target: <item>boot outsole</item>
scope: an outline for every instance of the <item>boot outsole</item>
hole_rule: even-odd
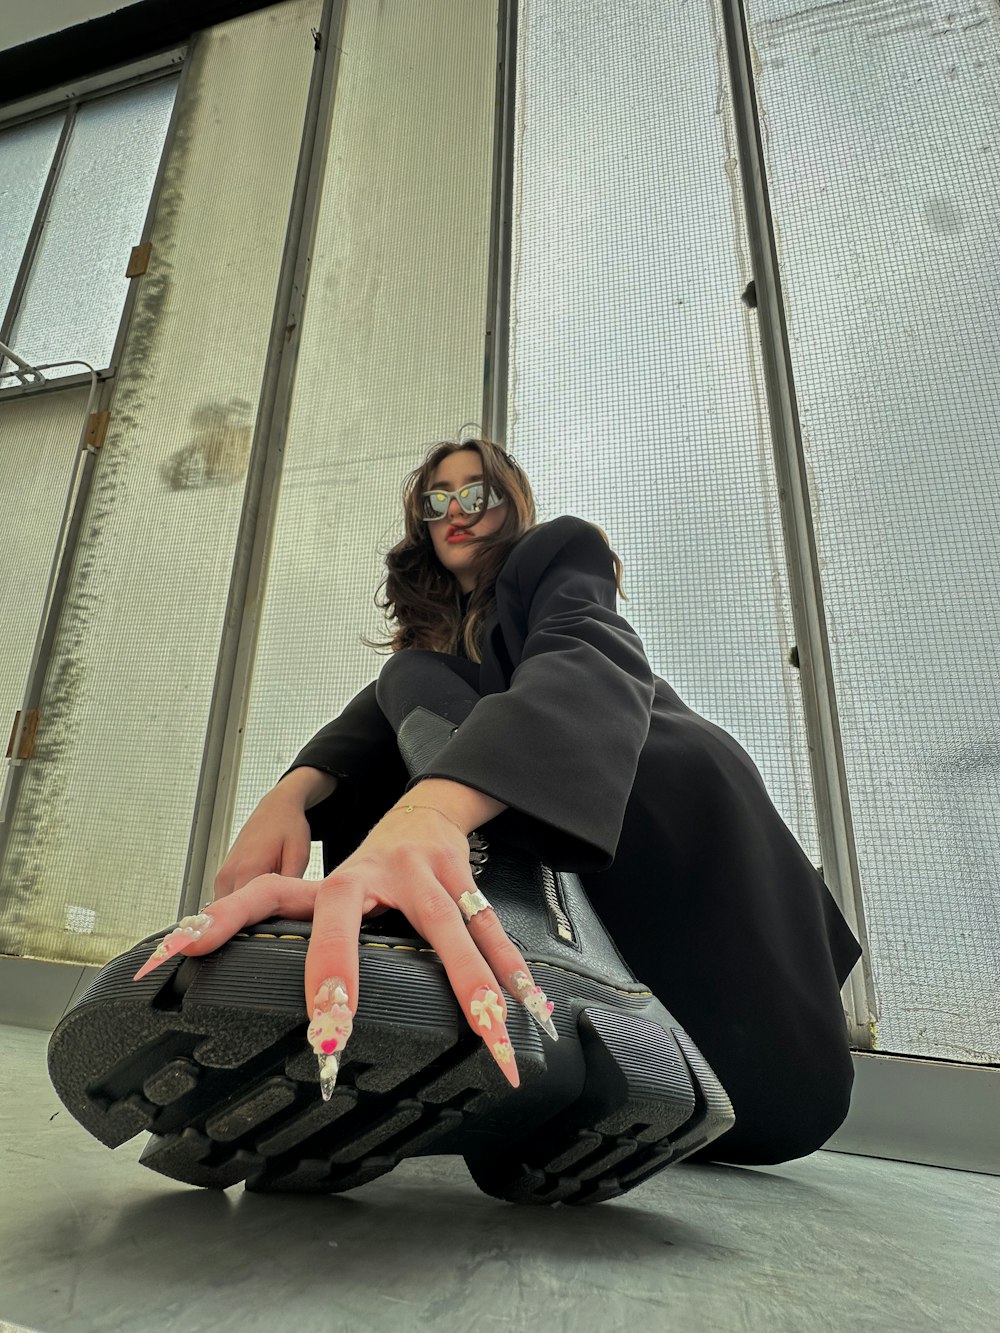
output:
[[[469,1026],[433,950],[361,937],[359,1008],[331,1101],[321,1100],[316,1059],[305,1038],[304,969],[307,937],[269,934],[265,923],[201,958],[174,957],[138,982],[131,980],[165,930],[108,963],[55,1028],[48,1047],[49,1076],[66,1108],[94,1137],[112,1148],[148,1131],[140,1164],[187,1184],[224,1189],[242,1182],[248,1191],[340,1193],[385,1175],[407,1156],[462,1155],[477,1186],[491,1196],[519,1203],[593,1203],[617,1197],[716,1139],[736,1121],[728,1095],[692,1041],[651,993],[621,990],[549,964],[528,960],[536,981],[554,1002],[558,1043],[543,1035],[520,1004],[509,999],[507,1021],[522,1085],[513,1090]]]

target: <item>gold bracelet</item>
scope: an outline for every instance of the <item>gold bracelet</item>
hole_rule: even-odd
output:
[[[394,811],[400,811],[411,812],[415,809],[422,809],[433,810],[440,814],[455,826],[462,834],[462,837],[469,837],[454,820],[435,807],[430,807],[422,805],[407,804],[404,806],[391,807],[387,813]]]

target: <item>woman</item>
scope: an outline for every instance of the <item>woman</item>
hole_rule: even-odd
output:
[[[681,1024],[729,1095],[736,1123],[690,1159],[769,1164],[808,1154],[825,1143],[847,1114],[853,1074],[839,989],[862,952],[826,887],[778,814],[751,759],[730,735],[691,711],[649,667],[639,637],[615,609],[622,567],[601,529],[571,515],[538,525],[529,481],[513,459],[486,438],[436,444],[404,484],[405,535],[388,554],[385,609],[394,611],[393,654],[372,683],[308,743],[244,825],[215,881],[216,900],[165,937],[135,980],[179,954],[202,959],[257,922],[312,922],[305,960],[305,1000],[324,1101],[331,1097],[359,1005],[359,934],[411,930],[435,951],[469,1027],[481,1038],[512,1089],[519,1085],[517,1042],[509,1040],[504,989],[520,1001],[549,1041],[574,1017],[556,1013],[523,954],[477,887],[477,836],[576,876],[625,962]],[[402,759],[404,729],[415,720],[447,719],[443,742]],[[313,837],[324,841],[324,881],[302,881]],[[632,1063],[655,1062],[652,1045]]]

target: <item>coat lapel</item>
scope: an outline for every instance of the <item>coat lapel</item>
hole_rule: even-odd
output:
[[[527,632],[526,609],[531,603],[537,578],[550,562],[554,553],[566,540],[566,525],[558,519],[539,525],[524,536],[511,551],[500,572],[496,585],[496,605],[485,626],[479,692],[484,695],[502,692],[509,688],[513,673],[521,659]]]
[[[514,670],[515,664],[506,644],[499,609],[500,590],[498,588],[498,604],[488,619],[483,636],[483,653],[480,671],[479,691],[481,695],[500,693],[508,688]]]

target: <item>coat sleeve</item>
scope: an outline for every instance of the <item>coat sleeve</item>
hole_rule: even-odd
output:
[[[448,778],[484,792],[511,807],[488,825],[498,839],[505,838],[558,869],[592,873],[612,866],[641,752],[649,732],[655,681],[638,634],[616,611],[616,586],[610,549],[595,525],[574,516],[564,516],[530,534],[512,553],[500,574],[523,613],[524,648],[506,691],[484,696],[427,769],[409,780],[406,790],[425,778]]]
[[[282,777],[301,766],[311,766],[338,777],[335,792],[306,811],[313,840],[323,842],[324,875],[348,857],[404,791],[408,773],[397,744],[395,732],[377,702],[375,680],[358,693],[339,714],[305,744]]]

